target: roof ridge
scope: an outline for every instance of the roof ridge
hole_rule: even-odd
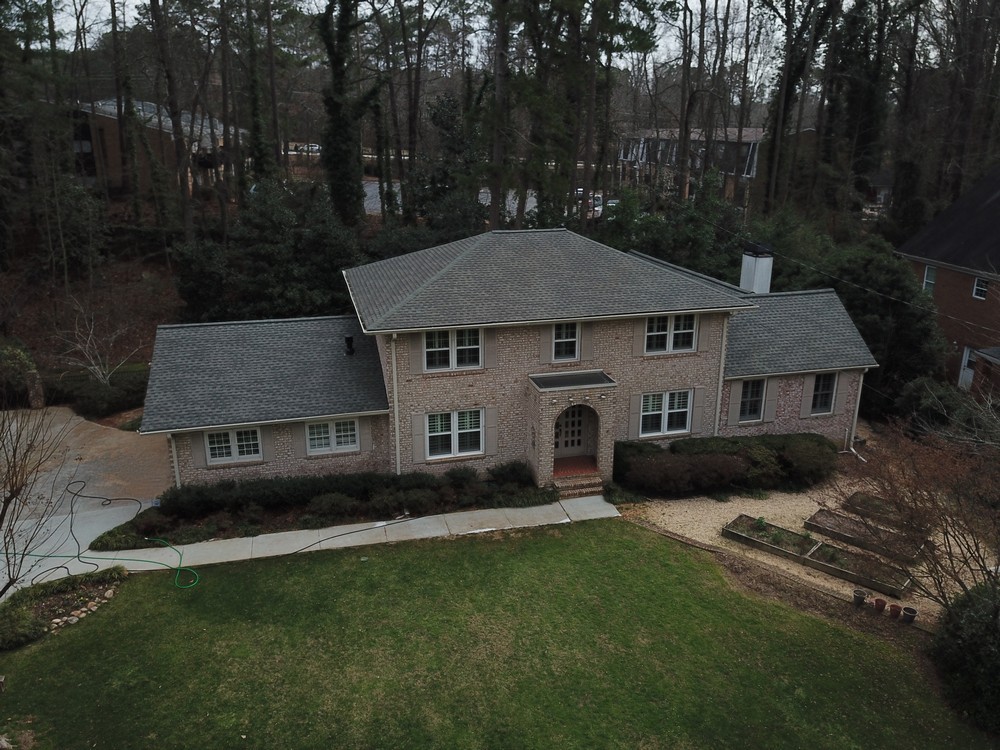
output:
[[[357,315],[347,314],[339,315],[317,316],[303,316],[291,318],[274,318],[243,320],[223,321],[212,321],[192,323],[159,324],[156,329],[167,329],[234,326],[268,324],[345,319],[357,319]]]
[[[652,256],[638,251],[630,250],[625,253],[651,264],[669,268],[704,283],[715,285],[735,294],[745,297],[753,297],[753,293],[740,287],[716,278]]]
[[[422,283],[410,289],[408,293],[399,298],[393,306],[387,309],[379,316],[378,320],[373,320],[367,330],[377,326],[390,315],[421,292],[432,282],[440,278],[460,260],[465,258],[467,254],[481,243],[480,239],[493,233],[485,232],[478,235],[454,241],[451,245],[458,245],[462,243],[467,243],[466,247],[460,251],[449,261],[433,274],[422,281]],[[445,246],[428,247],[426,250],[440,249]]]
[[[772,297],[820,294],[827,293],[832,293],[836,294],[836,290],[830,287],[814,289],[793,290],[778,292],[756,293],[749,293],[749,298]]]

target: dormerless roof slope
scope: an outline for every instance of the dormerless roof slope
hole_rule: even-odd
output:
[[[1000,166],[989,174],[900,247],[898,251],[901,255],[988,274],[1000,274],[1000,244],[997,240],[997,235],[1000,230]]]
[[[387,411],[388,405],[375,340],[363,334],[354,316],[330,317],[186,325],[158,326],[141,432],[163,432]],[[353,336],[354,355],[346,355],[345,336]]]
[[[496,231],[344,271],[356,310],[366,332],[379,332],[630,316],[688,311],[735,310],[753,307],[739,296],[693,276],[613,249],[564,229],[547,230]]]
[[[877,363],[833,289],[752,295],[747,298],[759,307],[752,311],[738,313],[731,318],[725,369],[725,378],[752,377],[790,373],[877,367]]]

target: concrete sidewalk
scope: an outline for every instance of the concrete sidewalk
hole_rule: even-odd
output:
[[[393,542],[473,534],[501,530],[558,524],[619,516],[617,509],[600,495],[563,500],[549,505],[520,508],[498,508],[332,527],[318,530],[300,530],[243,538],[204,542],[182,546],[107,552],[86,552],[62,561],[63,565],[38,578],[37,581],[50,580],[120,564],[132,571],[146,571],[198,566],[279,556],[310,551],[337,549]]]

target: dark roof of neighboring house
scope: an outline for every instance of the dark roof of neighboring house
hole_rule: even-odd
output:
[[[614,249],[564,229],[547,230],[495,231],[344,271],[358,316],[367,332],[377,332],[631,316],[675,312],[743,309],[752,306],[739,296],[689,274]]]
[[[730,321],[725,377],[755,377],[787,373],[877,367],[876,362],[833,289],[755,295],[746,298],[759,306],[755,311],[737,313]]]
[[[165,326],[158,326],[141,432],[165,432],[382,411],[389,409],[375,340],[363,334],[354,316],[331,317]],[[345,336],[353,336],[354,355],[346,355]]]
[[[905,242],[898,250],[901,255],[988,274],[1000,274],[1000,243],[996,240],[1000,228],[1000,167],[995,169],[935,218],[917,234]]]

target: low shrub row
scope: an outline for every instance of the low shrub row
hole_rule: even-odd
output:
[[[418,472],[400,475],[369,472],[352,474],[228,481],[212,485],[186,485],[168,490],[160,497],[160,507],[146,510],[129,523],[107,532],[91,544],[96,551],[148,547],[150,538],[168,537],[171,543],[183,544],[218,536],[250,536],[260,533],[261,526],[278,516],[291,513],[295,515],[294,526],[300,528],[321,528],[351,521],[388,519],[405,514],[420,516],[478,507],[521,507],[551,503],[556,499],[554,491],[535,488],[530,469],[522,461],[491,468],[485,478],[469,467],[455,467],[441,476]]]
[[[682,439],[674,442],[667,448],[649,442],[619,442],[615,448],[614,480],[628,489],[647,494],[674,496],[735,490],[800,489],[812,486],[828,478],[836,467],[837,446],[816,433],[730,438],[715,437]]]
[[[45,376],[43,380],[47,404],[66,404],[72,406],[77,413],[88,418],[99,418],[142,406],[144,401],[149,372],[148,365],[139,365],[128,365],[115,372],[110,379],[110,385],[105,385],[95,380],[87,373],[66,373],[56,376]]]

